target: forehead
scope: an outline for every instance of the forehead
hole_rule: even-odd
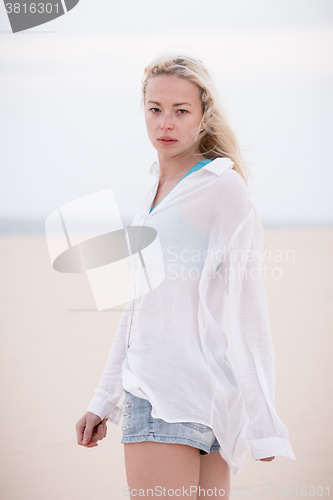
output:
[[[167,100],[174,97],[175,95],[189,99],[195,100],[199,100],[199,89],[197,85],[187,80],[176,75],[170,75],[162,74],[150,78],[146,86],[146,93],[147,99],[151,99],[155,97],[161,100]]]

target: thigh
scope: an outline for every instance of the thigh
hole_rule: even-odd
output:
[[[141,496],[145,497],[180,498],[189,498],[196,499],[198,487],[200,468],[200,454],[198,449],[188,445],[173,443],[167,443],[149,442],[128,443],[124,444],[125,463],[127,480],[130,491],[133,490],[133,496],[131,495],[131,500]],[[143,490],[140,495],[140,489]]]
[[[221,456],[219,452],[212,452],[207,455],[200,455],[200,463],[199,486],[202,490],[202,492],[198,487],[198,498],[211,496],[214,497],[214,495],[218,498],[228,498],[230,494],[230,469],[226,461]],[[213,490],[214,494],[213,496],[209,490]],[[216,493],[214,492],[214,488],[216,488]]]
[[[219,447],[212,430],[209,426],[196,422],[177,422],[171,423],[151,416],[152,406],[148,400],[136,397],[125,390],[125,398],[123,404],[123,408],[122,443],[151,442],[167,443],[189,445],[200,450],[200,453],[208,453],[214,449],[214,445]]]

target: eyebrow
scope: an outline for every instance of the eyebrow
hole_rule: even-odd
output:
[[[172,105],[175,107],[182,105],[187,105],[191,106],[191,104],[186,102],[182,102],[184,103],[177,103]],[[161,103],[154,101],[148,101],[148,103],[153,103],[159,105],[157,106],[161,106]]]

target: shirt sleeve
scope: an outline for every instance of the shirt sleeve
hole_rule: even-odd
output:
[[[105,368],[98,386],[94,391],[94,395],[87,410],[97,415],[103,420],[107,415],[109,421],[118,425],[122,416],[122,407],[116,406],[123,392],[122,381],[122,364],[126,356],[126,334],[130,308],[133,301],[129,301],[126,306],[123,312],[117,328]]]
[[[236,374],[243,396],[249,420],[246,436],[249,442],[252,458],[257,459],[280,455],[296,460],[290,443],[287,429],[276,413],[275,406],[275,355],[271,336],[266,293],[262,274],[263,228],[259,215],[252,201],[251,208],[248,214],[238,227],[230,240],[224,261],[226,290],[229,300],[230,310],[230,332],[228,340],[228,346],[229,354],[236,370]]]

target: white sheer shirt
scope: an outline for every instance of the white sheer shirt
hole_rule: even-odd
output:
[[[296,460],[289,439],[288,430],[277,414],[275,407],[275,356],[270,330],[267,300],[262,272],[263,226],[246,184],[240,174],[232,169],[233,162],[226,158],[217,158],[181,180],[150,213],[159,183],[159,164],[155,160],[149,173],[157,178],[136,211],[131,225],[144,225],[156,229],[161,245],[165,267],[165,277],[161,284],[148,293],[128,302],[120,319],[103,374],[88,409],[102,419],[107,416],[110,422],[118,425],[122,417],[124,389],[138,397],[146,399],[152,404],[152,417],[171,422],[198,422],[211,427],[220,445],[220,454],[235,476],[244,468],[250,455],[255,459],[277,456],[284,456]]]

